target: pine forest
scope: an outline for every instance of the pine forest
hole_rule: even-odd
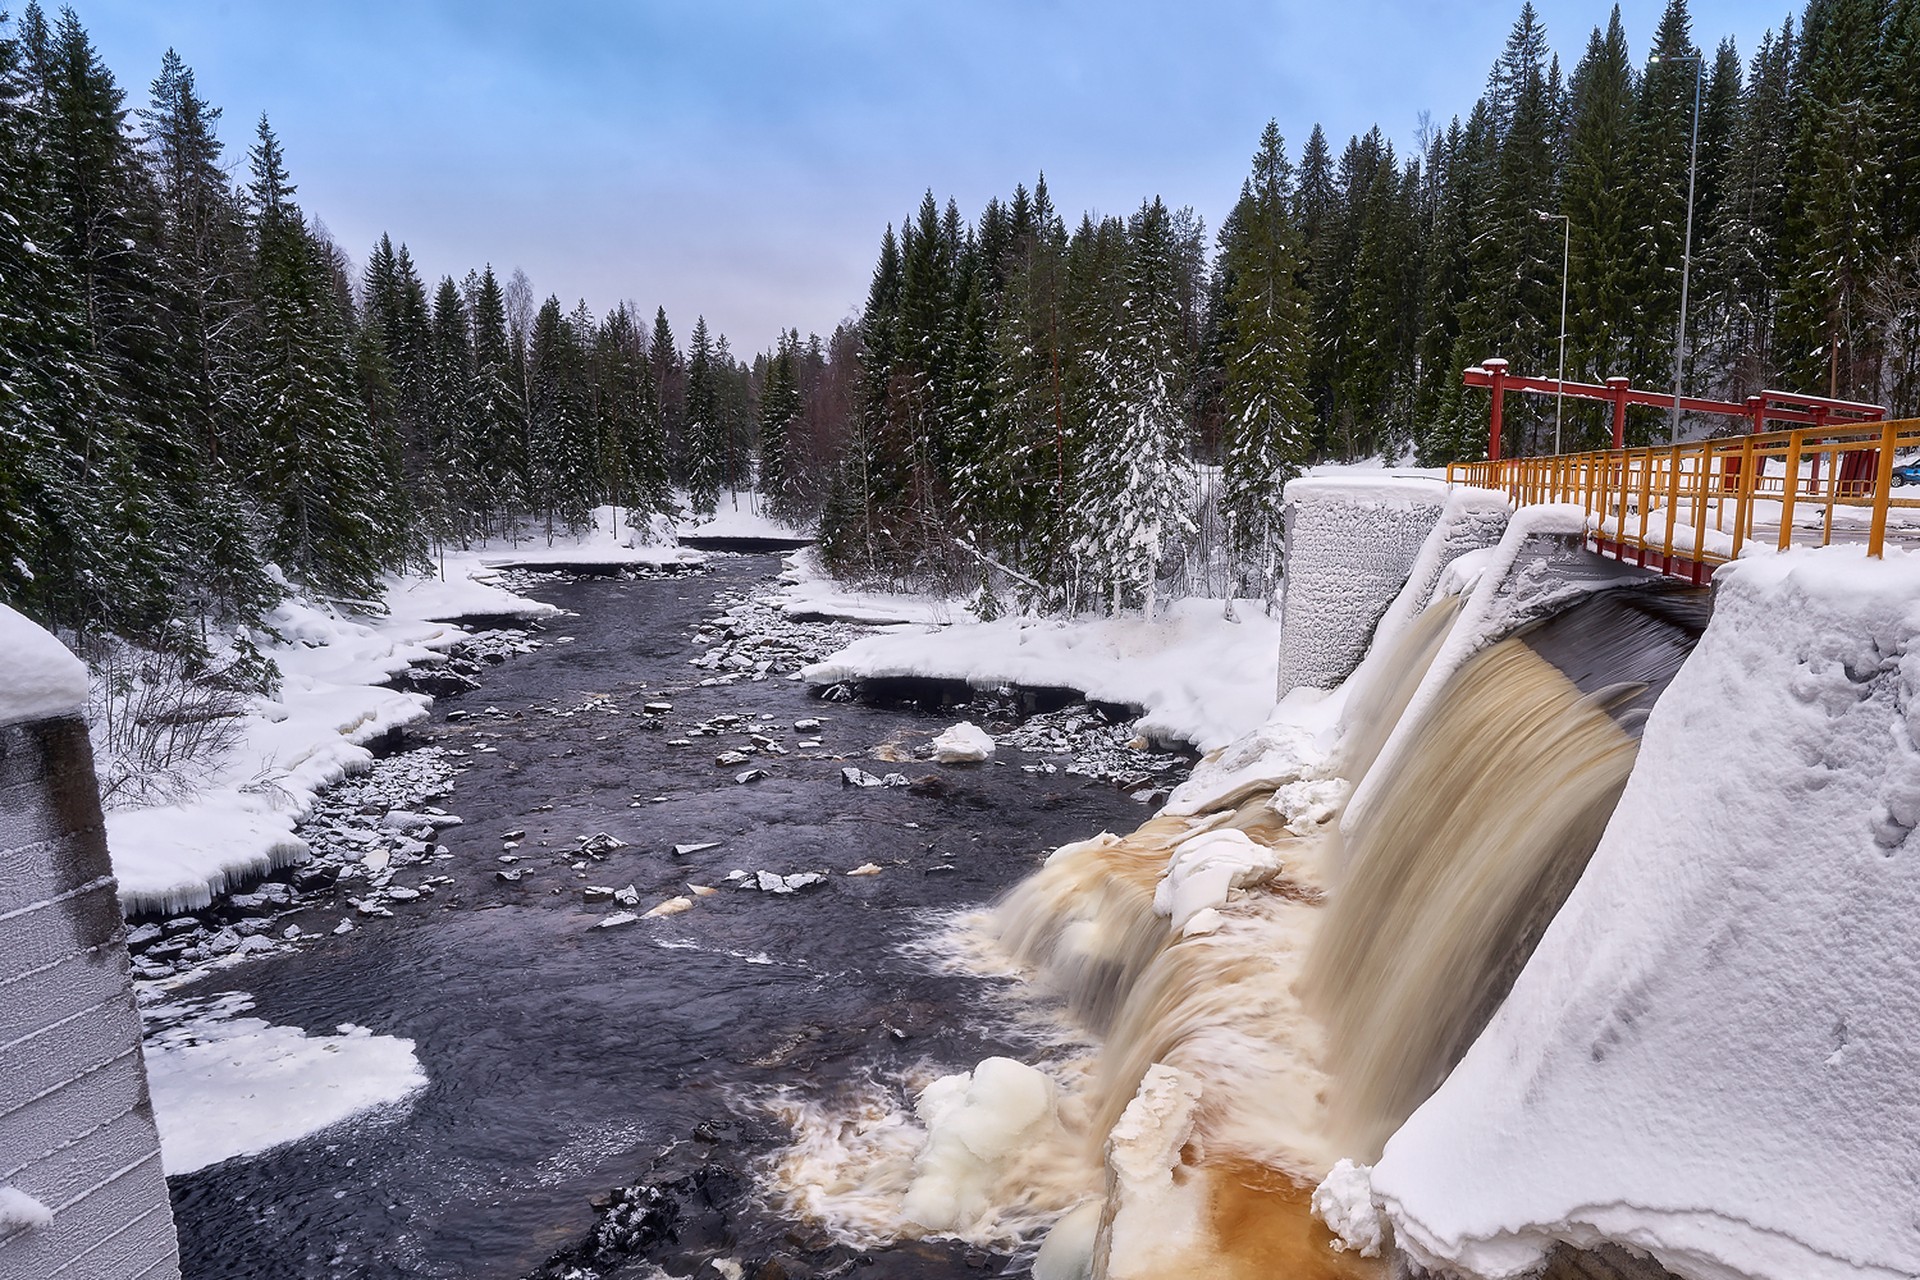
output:
[[[1461,370],[1495,354],[1540,377],[1553,375],[1566,249],[1566,377],[1659,387],[1673,376],[1696,76],[1701,97],[1688,316],[1689,393],[1735,399],[1774,386],[1920,409],[1920,0],[1814,0],[1750,50],[1697,42],[1684,0],[1673,0],[1637,58],[1617,11],[1564,66],[1531,4],[1523,5],[1478,101],[1398,151],[1379,126],[1336,145],[1319,127],[1291,142],[1269,123],[1222,226],[1151,194],[1126,216],[1066,215],[1042,176],[970,215],[931,192],[882,235],[863,307],[826,337],[790,331],[747,358],[697,316],[679,335],[663,309],[624,304],[601,316],[488,264],[436,282],[422,277],[403,240],[383,235],[359,263],[298,200],[297,166],[263,116],[236,141],[180,56],[169,52],[144,94],[130,94],[103,63],[75,12],[29,5],[0,25],[0,599],[65,632],[201,652],[210,628],[255,623],[289,587],[375,610],[385,575],[430,569],[437,548],[490,539],[550,538],[611,504],[639,523],[750,490],[777,517],[817,532],[827,565],[846,578],[966,594],[976,612],[1145,609],[1175,594],[1275,597],[1284,482],[1309,464],[1370,458],[1426,465],[1485,456],[1486,397],[1461,387]],[[1510,452],[1552,448],[1551,405],[1509,404]],[[1603,408],[1567,405],[1565,449],[1605,444]],[[1650,441],[1664,419],[1649,408],[1629,419],[1629,443]]]

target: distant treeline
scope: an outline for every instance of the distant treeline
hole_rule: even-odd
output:
[[[282,595],[281,574],[337,599],[377,601],[382,574],[427,564],[431,545],[514,530],[580,526],[597,503],[665,513],[678,482],[709,512],[719,488],[751,483],[760,384],[789,396],[831,381],[825,347],[791,334],[749,367],[699,320],[683,357],[662,309],[649,322],[624,305],[603,318],[535,295],[518,270],[503,282],[490,267],[427,287],[405,250],[383,236],[357,274],[319,222],[301,211],[279,142],[263,116],[236,187],[214,129],[221,113],[197,94],[192,71],[169,50],[144,106],[133,112],[71,9],[52,22],[31,2],[15,23],[0,15],[0,599],[58,628],[194,646],[208,620],[255,620]],[[786,430],[798,457],[808,444],[804,420]]]
[[[1485,398],[1460,388],[1460,369],[1497,354],[1524,372],[1551,373],[1558,333],[1563,225],[1569,228],[1567,376],[1665,386],[1673,370],[1696,68],[1702,78],[1687,390],[1734,399],[1771,385],[1877,401],[1911,414],[1920,389],[1920,0],[1813,0],[1744,61],[1730,42],[1699,51],[1683,0],[1671,0],[1637,69],[1616,9],[1567,76],[1527,4],[1471,113],[1422,130],[1417,155],[1398,155],[1377,126],[1336,152],[1317,126],[1294,157],[1270,124],[1234,208],[1218,231],[1154,198],[1128,217],[1063,219],[1042,179],[968,219],[931,196],[883,240],[863,313],[825,339],[790,333],[746,362],[698,321],[683,355],[664,316],[538,304],[520,272],[423,282],[405,249],[382,237],[360,271],[305,212],[264,117],[236,188],[190,69],[169,52],[144,108],[132,111],[71,10],[50,24],[35,4],[0,29],[0,597],[51,624],[154,640],[220,619],[255,619],[284,589],[268,567],[337,598],[373,599],[382,573],[425,563],[432,546],[510,530],[578,527],[599,502],[664,512],[677,484],[710,509],[719,490],[756,485],[776,514],[818,525],[828,562],[846,574],[978,592],[978,608],[1150,604],[1157,592],[1275,589],[1283,482],[1318,459],[1475,458],[1485,449]],[[1550,445],[1550,407],[1512,406],[1508,438],[1523,452]],[[1601,411],[1568,404],[1568,448],[1606,440]],[[1660,416],[1635,409],[1629,435],[1650,439]]]
[[[1685,0],[1671,0],[1637,70],[1616,8],[1566,76],[1530,3],[1524,6],[1472,112],[1423,129],[1418,154],[1399,156],[1377,127],[1335,152],[1317,126],[1291,163],[1275,128],[1267,129],[1238,203],[1209,246],[1197,218],[1150,201],[1135,216],[1062,225],[1041,186],[992,202],[972,225],[931,201],[883,244],[861,330],[861,397],[824,515],[827,550],[844,569],[1016,584],[1020,590],[1078,602],[1205,580],[1271,588],[1281,482],[1310,461],[1380,457],[1433,463],[1485,456],[1486,393],[1462,391],[1460,370],[1497,354],[1528,374],[1554,374],[1562,287],[1563,226],[1569,227],[1567,377],[1672,385],[1696,83],[1701,94],[1688,323],[1688,392],[1735,400],[1770,386],[1882,402],[1902,416],[1920,409],[1920,0],[1811,0],[1800,19],[1765,35],[1747,64],[1729,40],[1707,55],[1693,43]],[[1508,450],[1537,453],[1552,447],[1551,402],[1508,401]],[[1603,446],[1610,434],[1603,407],[1568,404],[1565,448]],[[1631,442],[1665,429],[1656,410],[1632,411]],[[1736,428],[1707,418],[1696,431]]]

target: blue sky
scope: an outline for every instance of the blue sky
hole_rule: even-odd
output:
[[[1149,194],[1196,207],[1212,228],[1232,202],[1264,122],[1276,117],[1294,155],[1316,120],[1337,145],[1376,122],[1403,148],[1426,110],[1439,122],[1470,108],[1520,6],[1436,0],[1161,4],[1036,0],[953,3],[865,0],[616,3],[612,0],[331,0],[299,5],[257,0],[78,0],[80,18],[137,105],[169,44],[194,68],[202,92],[222,109],[230,159],[239,159],[263,109],[283,140],[301,200],[359,261],[383,229],[409,244],[429,280],[490,261],[502,275],[522,266],[537,291],[606,310],[622,299],[666,307],[682,340],[699,311],[745,355],[788,325],[825,334],[861,301],[883,226],[909,213],[925,188],[957,197],[966,216],[1043,169],[1060,210],[1127,213]],[[1744,58],[1787,13],[1733,0],[1695,0],[1694,40],[1709,46],[1732,34]],[[1568,71],[1610,7],[1598,0],[1535,0]],[[1636,60],[1643,59],[1661,0],[1621,4]]]

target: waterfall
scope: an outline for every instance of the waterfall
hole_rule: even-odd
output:
[[[1035,1264],[1036,1277],[1286,1276],[1330,1280],[1382,1275],[1381,1263],[1335,1252],[1306,1207],[1311,1186],[1342,1156],[1371,1161],[1392,1132],[1443,1080],[1504,996],[1592,854],[1636,758],[1638,725],[1705,625],[1704,593],[1606,591],[1459,659],[1457,600],[1442,597],[1383,640],[1351,684],[1338,739],[1327,756],[1236,776],[1206,813],[1156,816],[1127,836],[1104,835],[1058,850],[985,918],[984,934],[1028,979],[1026,990],[1098,1046],[1052,1066],[1053,1092],[1028,1079],[1020,1087],[1041,1138],[993,1139],[1023,1158],[978,1172],[1027,1224],[1070,1208]],[[909,1136],[880,1123],[894,1199],[911,1203],[937,1152],[952,1148],[937,1115],[979,1084],[948,1076],[920,1109],[929,1131],[912,1163]],[[1342,826],[1349,782],[1368,792]]]
[[[1327,1066],[1335,1078],[1331,1121],[1345,1155],[1371,1162],[1392,1131],[1444,1078],[1505,991],[1544,925],[1565,898],[1598,841],[1632,766],[1637,744],[1607,713],[1609,693],[1590,697],[1519,639],[1508,639],[1477,655],[1456,674],[1408,747],[1391,758],[1389,777],[1368,780],[1378,799],[1347,839],[1345,881],[1328,910],[1304,977],[1306,994],[1330,1033]]]

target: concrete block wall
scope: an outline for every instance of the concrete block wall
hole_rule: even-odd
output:
[[[1285,535],[1281,646],[1278,694],[1283,697],[1295,688],[1331,689],[1346,679],[1364,657],[1379,621],[1404,587],[1425,540],[1441,515],[1449,491],[1441,480],[1374,473],[1365,478],[1309,477],[1290,481],[1284,493]]]
[[[109,860],[86,726],[76,714],[0,726],[0,1188],[13,1188],[51,1211],[51,1222],[36,1226],[0,1222],[0,1280],[178,1280],[178,1251],[144,1068],[121,914]]]

